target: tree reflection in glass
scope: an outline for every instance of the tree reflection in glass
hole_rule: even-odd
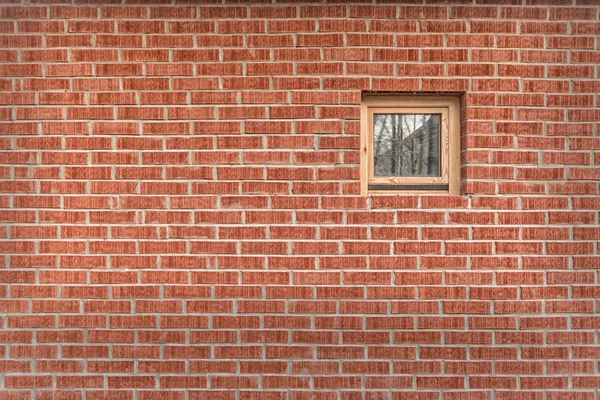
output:
[[[440,176],[440,114],[374,114],[373,124],[374,134],[374,176],[396,176],[401,177]]]

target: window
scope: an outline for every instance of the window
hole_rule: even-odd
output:
[[[363,97],[361,115],[361,195],[412,193],[459,194],[460,176],[460,129],[459,116],[460,104],[458,98],[447,96],[391,96],[370,95]]]

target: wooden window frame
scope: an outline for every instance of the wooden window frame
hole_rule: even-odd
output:
[[[460,191],[460,101],[458,97],[448,96],[397,96],[369,95],[364,97],[361,106],[361,141],[360,162],[361,192],[362,196],[375,195],[408,194],[443,194],[458,195]],[[441,114],[440,127],[440,176],[434,177],[374,177],[373,139],[373,115],[378,113],[397,114]]]

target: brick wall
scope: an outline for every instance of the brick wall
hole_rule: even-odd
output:
[[[596,0],[509,0],[498,6],[486,0],[398,4],[258,3],[183,1],[118,5],[58,0],[40,4],[3,4],[0,8],[0,172],[2,179],[0,243],[0,391],[3,399],[255,400],[458,399],[592,400],[598,398],[600,345],[598,264],[600,151],[599,122],[600,3]],[[462,196],[359,196],[359,115],[361,91],[462,92]]]

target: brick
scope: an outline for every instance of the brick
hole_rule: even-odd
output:
[[[543,7],[506,7],[501,9],[501,17],[509,19],[525,19],[529,20],[534,19],[538,19],[542,20],[547,19],[548,15],[548,9]]]
[[[467,52],[460,49],[456,50],[452,49],[438,50],[427,50],[426,48],[423,52],[423,60],[425,61],[434,62],[438,61],[453,62],[467,61]]]
[[[489,35],[483,35],[453,35],[449,36],[448,41],[448,47],[465,47],[467,46],[472,47],[494,47],[494,42],[493,38]]]
[[[565,23],[551,22],[521,22],[521,29],[522,33],[541,34],[563,34],[567,32],[567,26]]]
[[[435,399],[526,399],[593,398],[596,347],[596,289],[598,188],[597,91],[595,38],[600,32],[594,0],[539,0],[491,2],[346,4],[338,0],[330,3],[185,4],[8,4],[0,7],[0,62],[0,122],[3,188],[0,198],[2,248],[0,289],[4,345],[0,350],[8,397],[77,398],[203,399],[213,395],[228,400],[283,399],[289,390],[291,400],[376,397]],[[462,195],[360,195],[360,92],[461,93]]]
[[[583,8],[551,8],[550,11],[550,19],[553,20],[571,19],[582,20],[591,20],[596,19],[596,13],[594,9],[590,8],[589,9]]]

